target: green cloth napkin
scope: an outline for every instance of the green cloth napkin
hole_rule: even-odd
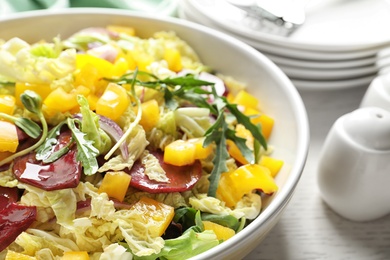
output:
[[[10,13],[44,9],[53,9],[79,7],[87,7],[110,8],[124,9],[131,10],[154,13],[165,15],[175,16],[178,0],[0,0],[0,15],[5,15]]]

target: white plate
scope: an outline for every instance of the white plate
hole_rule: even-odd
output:
[[[253,18],[248,17],[244,12],[227,3],[225,0],[188,0],[191,6],[208,17],[220,26],[237,34],[250,38],[282,46],[304,50],[321,51],[343,51],[358,50],[377,47],[390,42],[390,34],[388,33],[388,26],[390,23],[390,2],[385,0],[310,0],[306,7],[306,20],[304,24],[289,37],[285,37],[262,32],[259,28],[259,23]]]
[[[351,88],[363,87],[368,86],[371,82],[377,75],[370,75],[364,77],[346,80],[338,80],[330,81],[320,80],[322,81],[314,80],[305,80],[295,79],[290,77],[290,79],[298,90],[333,90]]]
[[[378,46],[371,48],[359,50],[345,51],[330,51],[306,49],[299,49],[287,47],[266,41],[258,40],[239,34],[227,29],[226,26],[221,26],[221,24],[212,19],[204,13],[198,10],[191,5],[195,4],[190,0],[181,0],[179,6],[179,11],[180,9],[179,17],[219,30],[241,40],[258,49],[267,53],[295,59],[334,61],[365,58],[374,56],[380,50],[382,46]],[[202,0],[201,2],[206,2],[209,0]],[[214,2],[219,2],[218,0]]]
[[[370,75],[375,74],[379,71],[375,65],[348,69],[318,69],[300,68],[282,65],[275,62],[289,77],[311,80],[335,80],[348,79]]]
[[[338,69],[353,68],[357,67],[374,65],[377,59],[375,55],[356,59],[344,60],[336,60],[332,61],[316,60],[294,59],[264,52],[263,53],[277,64],[284,65],[301,68],[329,69]]]

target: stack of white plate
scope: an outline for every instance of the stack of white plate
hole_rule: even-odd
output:
[[[298,89],[337,89],[354,87],[367,86],[377,74],[379,69],[376,63],[376,56],[379,51],[390,45],[390,0],[309,0],[305,8],[306,14],[305,23],[290,35],[286,36],[271,34],[261,30],[258,20],[247,15],[247,13],[231,5],[225,0],[181,0],[179,4],[178,13],[179,17],[211,27],[231,35],[245,42],[259,50],[280,67],[292,81]]]

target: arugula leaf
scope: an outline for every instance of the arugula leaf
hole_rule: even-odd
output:
[[[96,157],[99,153],[99,150],[93,146],[93,142],[85,138],[86,134],[82,132],[76,127],[75,123],[76,119],[68,118],[67,123],[69,127],[72,132],[72,136],[77,144],[77,160],[81,162],[84,169],[84,173],[87,175],[92,175],[96,173],[98,169],[98,163]]]
[[[208,192],[208,196],[216,197],[216,191],[218,187],[220,176],[223,172],[227,172],[228,170],[226,163],[226,161],[229,157],[227,149],[225,133],[228,127],[224,119],[223,113],[221,113],[217,119],[215,123],[206,133],[206,137],[204,142],[204,146],[208,146],[211,142],[215,142],[216,146],[215,156],[213,160],[214,167],[208,179],[209,179],[210,184]]]

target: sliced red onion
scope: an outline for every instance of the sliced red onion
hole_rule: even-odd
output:
[[[124,134],[121,128],[115,122],[105,116],[99,115],[99,122],[100,128],[104,131],[113,139],[117,142],[118,142],[123,135]],[[128,148],[126,142],[123,142],[120,146],[120,150],[123,158],[126,159],[128,158]],[[82,119],[82,115],[80,114],[75,114],[74,117],[77,118]]]
[[[218,96],[222,96],[225,94],[226,90],[225,84],[222,79],[212,74],[205,72],[201,72],[198,77],[200,79],[206,81],[211,82],[215,84],[214,86],[217,94]]]
[[[98,46],[88,50],[87,53],[93,56],[100,57],[98,58],[104,59],[112,63],[114,63],[115,60],[118,54],[118,50],[116,48],[109,44],[105,44],[105,45]]]

